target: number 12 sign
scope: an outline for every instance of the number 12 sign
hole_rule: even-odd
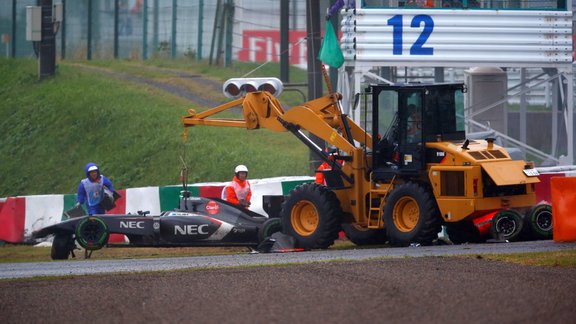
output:
[[[434,20],[428,15],[422,15],[415,15],[411,20],[410,25],[411,28],[416,28],[420,29],[423,24],[423,30],[413,44],[411,44],[410,51],[410,55],[434,55],[434,47],[425,47],[426,42],[432,33],[434,28]],[[403,22],[404,18],[403,15],[396,15],[387,20],[387,25],[392,26],[393,30],[393,55],[403,55]]]

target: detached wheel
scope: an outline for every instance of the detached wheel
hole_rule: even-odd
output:
[[[74,237],[70,234],[56,234],[54,238],[52,243],[51,254],[51,258],[54,260],[67,260],[70,254],[74,247]]]
[[[552,209],[550,205],[546,204],[541,204],[536,206],[535,206],[528,212],[524,226],[529,227],[531,234],[534,239],[552,239],[553,228],[552,221]]]
[[[101,219],[96,217],[88,217],[79,222],[76,228],[76,239],[83,248],[87,250],[96,250],[100,249],[107,244],[109,236],[109,232],[108,227],[105,222]]]
[[[493,239],[513,241],[517,241],[519,238],[522,231],[523,224],[521,215],[517,212],[513,210],[504,210],[499,212],[493,217],[491,226],[490,233]]]
[[[338,237],[342,215],[340,203],[335,194],[324,186],[314,183],[307,183],[299,186],[292,190],[283,204],[281,213],[282,217],[282,227],[284,233],[294,238],[298,246],[305,249],[325,249],[332,245]]]
[[[431,192],[419,184],[410,182],[399,186],[393,190],[386,202],[383,217],[387,235],[391,244],[395,246],[407,246],[411,243],[419,243],[423,245],[430,245],[435,238],[436,240],[441,229],[441,223],[440,214],[434,197]]]
[[[259,242],[262,242],[267,239],[273,234],[282,230],[282,226],[281,219],[279,218],[270,218],[263,223],[261,228],[260,229],[258,234]]]
[[[347,238],[355,244],[359,246],[370,245],[374,245],[385,244],[387,240],[386,233],[385,229],[373,229],[363,228],[354,223],[343,223],[342,228]]]

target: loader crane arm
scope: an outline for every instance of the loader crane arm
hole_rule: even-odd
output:
[[[187,136],[186,128],[198,125],[245,128],[251,130],[264,128],[277,132],[291,132],[314,152],[324,161],[329,161],[329,155],[311,141],[304,131],[314,135],[337,148],[347,160],[352,161],[344,166],[334,163],[335,167],[345,181],[351,185],[354,181],[353,169],[358,161],[357,157],[363,150],[355,145],[355,141],[370,148],[372,144],[371,136],[346,115],[342,113],[339,103],[342,95],[335,93],[313,100],[291,108],[286,111],[275,96],[268,91],[261,91],[247,92],[239,94],[235,100],[198,113],[193,109],[188,109],[188,115],[182,118],[185,133],[184,135],[185,141]],[[243,119],[219,118],[213,116],[241,106]],[[245,79],[246,83],[253,82],[254,79]],[[242,83],[237,89],[246,88]]]

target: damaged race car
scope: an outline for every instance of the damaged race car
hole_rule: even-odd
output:
[[[188,191],[182,191],[179,207],[172,211],[163,212],[159,215],[150,215],[146,212],[138,212],[138,214],[114,215],[92,215],[73,218],[41,229],[33,233],[33,237],[37,239],[54,235],[51,256],[54,260],[67,259],[70,255],[74,256],[77,243],[86,250],[86,258],[90,257],[91,252],[107,246],[140,247],[244,246],[254,249],[259,252],[280,252],[285,247],[293,245],[291,238],[281,234],[281,222],[279,218],[270,218],[229,203],[221,199],[213,198],[190,197]],[[124,234],[130,243],[113,244],[107,242],[111,233]]]

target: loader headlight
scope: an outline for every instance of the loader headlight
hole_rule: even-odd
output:
[[[241,96],[241,89],[240,91],[241,84],[237,82],[230,82],[230,80],[224,84],[224,86],[223,91],[226,97],[233,98],[237,98]]]
[[[246,93],[258,91],[266,91],[275,96],[279,96],[283,89],[283,84],[279,79],[275,78],[234,78],[226,81],[223,86],[223,92],[225,96],[232,99],[236,99],[246,95]]]

